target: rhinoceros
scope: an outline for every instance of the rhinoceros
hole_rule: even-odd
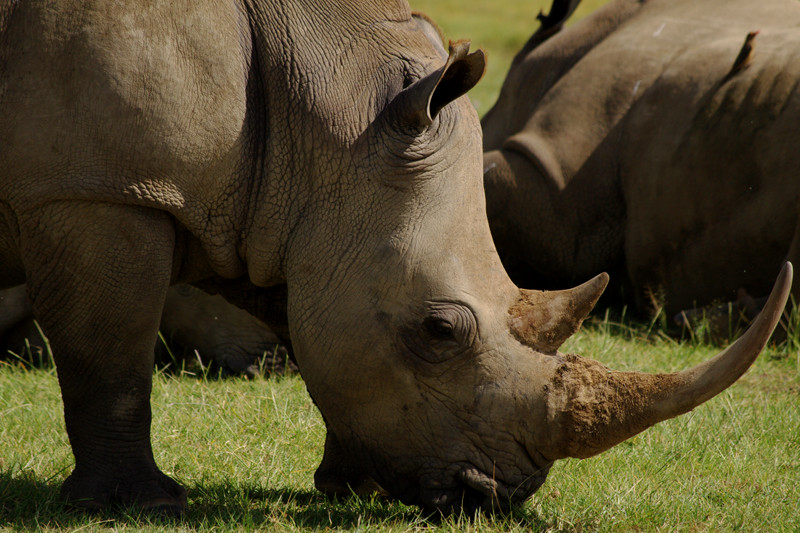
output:
[[[609,277],[602,273],[574,289],[546,292],[520,289],[508,278],[494,247],[484,206],[481,123],[465,94],[484,74],[485,55],[459,40],[446,51],[401,1],[368,0],[337,3],[307,0],[125,2],[23,0],[3,4],[0,20],[0,276],[6,286],[26,282],[35,314],[53,346],[75,466],[60,490],[66,502],[89,510],[123,504],[160,512],[180,512],[186,507],[186,489],[157,468],[150,443],[152,350],[168,286],[181,281],[212,289],[290,335],[299,370],[327,425],[326,457],[314,480],[323,491],[368,478],[397,499],[440,511],[504,509],[529,497],[543,482],[555,459],[595,455],[660,421],[688,411],[732,384],[756,358],[779,317],[792,275],[788,264],[779,277],[773,297],[748,333],[719,356],[681,373],[657,375],[611,371],[595,361],[557,351],[595,304]]]
[[[605,270],[626,283],[627,301],[644,311],[655,297],[670,315],[694,306],[736,300],[743,290],[754,298],[764,296],[784,259],[796,261],[800,252],[797,167],[795,157],[800,110],[800,3],[794,0],[615,0],[564,30],[559,31],[577,2],[555,2],[552,12],[514,59],[495,106],[483,117],[487,210],[496,245],[513,279],[540,287],[558,287]]]

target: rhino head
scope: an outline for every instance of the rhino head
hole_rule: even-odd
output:
[[[353,357],[353,364],[343,362],[334,375],[341,387],[327,386],[322,394],[314,393],[328,425],[325,455],[314,480],[321,491],[342,494],[383,488],[405,502],[448,513],[460,509],[471,512],[479,508],[504,511],[524,501],[542,485],[556,458],[587,458],[613,447],[656,423],[686,413],[731,385],[746,371],[763,348],[780,317],[791,287],[792,267],[785,264],[766,307],[753,327],[738,341],[713,358],[693,368],[668,375],[613,371],[595,360],[558,352],[558,345],[574,332],[603,290],[608,278],[603,274],[572,290],[547,292],[519,290],[506,300],[487,298],[481,301],[468,293],[427,300],[411,322],[398,327],[392,358],[366,361]],[[399,323],[402,315],[391,315]]]
[[[357,211],[335,210],[324,223],[311,219],[296,229],[303,239],[287,257],[288,317],[299,368],[328,428],[326,456],[315,478],[318,489],[342,493],[361,482],[373,481],[401,501],[447,512],[462,508],[505,509],[528,498],[543,482],[556,458],[588,457],[609,448],[660,421],[687,412],[732,384],[750,365],[769,338],[787,298],[792,269],[786,266],[764,315],[744,338],[711,361],[678,374],[654,375],[611,371],[595,361],[557,351],[564,341],[576,331],[605,288],[608,278],[604,273],[571,290],[547,292],[518,289],[507,276],[494,247],[486,217],[482,180],[481,136],[476,113],[463,95],[483,73],[483,53],[468,53],[466,42],[453,45],[445,66],[416,80],[397,95],[353,146],[352,174],[361,185],[357,195],[372,208]],[[330,228],[359,228],[354,239],[343,239]]]

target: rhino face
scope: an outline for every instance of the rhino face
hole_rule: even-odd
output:
[[[460,508],[504,509],[529,497],[543,482],[554,460],[567,456],[584,457],[598,453],[662,420],[683,413],[730,385],[754,360],[775,324],[788,290],[785,273],[770,312],[741,344],[704,366],[677,375],[655,376],[611,372],[597,362],[557,352],[560,345],[575,332],[608,283],[605,274],[569,291],[544,292],[519,290],[506,275],[492,241],[485,213],[480,129],[476,113],[465,98],[458,98],[481,76],[483,54],[469,55],[463,42],[452,47],[446,66],[404,88],[378,117],[373,130],[352,145],[347,168],[359,186],[342,204],[368,206],[363,209],[330,208],[325,221],[304,222],[302,246],[296,243],[288,258],[288,310],[292,340],[302,375],[327,424],[329,446],[316,483],[322,490],[335,490],[349,482],[371,478],[391,494],[406,502],[447,512]],[[356,228],[353,235],[342,235],[336,228]]]
[[[348,494],[373,481],[403,502],[446,513],[462,510],[471,513],[478,509],[507,511],[512,505],[522,503],[542,485],[555,459],[567,457],[585,458],[601,452],[659,422],[687,412],[729,386],[748,368],[766,342],[781,315],[791,283],[791,267],[787,264],[777,283],[768,308],[747,335],[718,356],[694,368],[674,374],[654,375],[614,372],[594,360],[534,347],[558,341],[580,321],[573,320],[596,300],[608,279],[602,275],[575,289],[557,293],[518,292],[519,299],[503,311],[502,299],[479,293],[471,294],[454,286],[435,297],[421,298],[417,307],[387,303],[371,321],[365,316],[361,328],[389,335],[389,341],[353,345],[352,350],[326,364],[324,381],[308,380],[309,390],[323,412],[329,431],[326,453],[315,480],[319,490]],[[559,327],[551,328],[542,322],[541,308],[556,321]],[[541,305],[519,312],[520,306],[532,300]]]

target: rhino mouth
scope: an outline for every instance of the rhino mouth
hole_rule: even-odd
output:
[[[420,490],[414,503],[430,511],[435,511],[445,515],[461,512],[470,515],[476,514],[479,510],[492,513],[497,512],[506,513],[514,506],[524,502],[544,483],[552,462],[519,482],[507,482],[498,477],[496,472],[489,473],[471,463],[466,462],[453,465],[443,479],[436,479],[423,480]]]
[[[384,493],[409,505],[417,505],[428,513],[446,516],[461,513],[473,516],[479,511],[494,513],[507,513],[514,507],[527,501],[544,483],[554,462],[523,441],[514,438],[504,453],[480,454],[472,457],[463,457],[448,461],[441,457],[414,458],[417,469],[397,469],[398,465],[406,462],[397,459],[390,461],[386,456],[362,454],[362,458],[371,457],[371,465],[362,464],[371,479]],[[500,457],[513,458],[509,464],[503,464],[495,460]]]

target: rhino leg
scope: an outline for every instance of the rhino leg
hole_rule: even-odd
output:
[[[29,289],[35,313],[52,344],[64,406],[65,424],[75,458],[75,468],[62,487],[62,498],[80,508],[97,509],[112,505],[136,505],[153,511],[180,512],[186,505],[185,489],[157,469],[150,444],[150,397],[155,342],[160,316],[171,275],[175,234],[171,221],[165,213],[139,207],[96,203],[54,202],[27,214],[22,225],[21,252],[29,273]]]

